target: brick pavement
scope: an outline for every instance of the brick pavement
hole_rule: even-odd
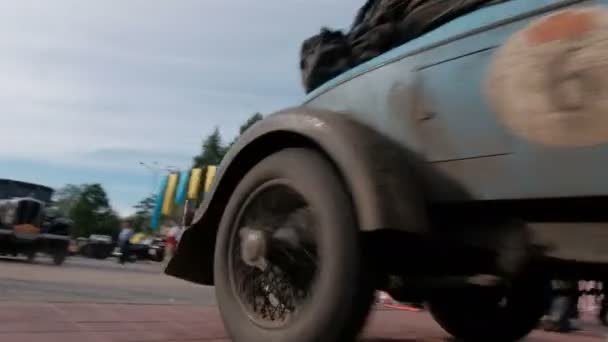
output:
[[[193,342],[228,341],[216,308],[212,307],[181,305],[138,305],[116,304],[34,303],[0,303],[0,341],[6,342]],[[363,342],[387,342],[446,341],[447,336],[430,318],[427,313],[390,310],[374,311],[364,335]],[[586,333],[574,335],[563,335],[540,333],[536,332],[527,340],[536,342],[567,341],[594,342],[605,341],[599,333]]]
[[[5,342],[95,342],[160,341],[219,341],[226,338],[226,334],[214,308],[176,305],[136,305],[114,304],[56,304],[2,303],[0,307],[0,341]]]

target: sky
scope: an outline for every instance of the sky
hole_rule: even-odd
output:
[[[57,188],[66,184],[101,183],[107,191],[112,205],[121,215],[128,215],[137,201],[157,191],[158,173],[142,166],[139,162],[184,168],[189,167],[193,156],[199,152],[203,137],[218,126],[226,142],[237,134],[240,125],[256,111],[265,114],[300,103],[304,95],[298,68],[300,43],[323,27],[346,28],[364,1],[340,0],[87,0],[0,0],[0,173],[0,177],[39,183]]]

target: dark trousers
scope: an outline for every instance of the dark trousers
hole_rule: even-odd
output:
[[[599,314],[599,319],[602,324],[606,326],[608,326],[608,281],[603,281],[602,284],[602,291],[603,297]]]
[[[560,285],[553,298],[550,313],[551,320],[559,330],[566,331],[571,329],[570,319],[577,318],[578,314],[578,292],[577,283],[573,281],[563,281]]]
[[[121,264],[123,264],[128,261],[128,259],[130,255],[130,243],[128,242],[123,242],[120,248],[121,254],[119,260]]]

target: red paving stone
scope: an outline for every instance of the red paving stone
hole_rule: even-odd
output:
[[[37,304],[5,303],[0,305],[0,341],[5,342],[212,342],[229,341],[227,337],[216,308],[174,305],[79,304]],[[446,341],[448,337],[433,321],[426,312],[415,312],[388,310],[375,311],[362,338],[362,342],[383,342]],[[572,341],[589,342],[597,342],[606,340],[599,332],[573,335],[563,335],[535,332],[526,340],[534,342]]]

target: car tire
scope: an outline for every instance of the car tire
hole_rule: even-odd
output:
[[[364,264],[357,220],[347,189],[333,165],[319,153],[313,150],[297,148],[289,148],[276,153],[262,160],[242,178],[230,198],[224,212],[217,235],[214,263],[214,277],[218,305],[228,332],[234,342],[317,342],[341,342],[354,340],[365,321],[373,300],[373,279]],[[263,323],[258,313],[252,314],[251,306],[258,306],[260,300],[270,304],[272,294],[265,293],[262,297],[256,296],[254,305],[242,299],[245,286],[254,287],[253,282],[237,282],[238,265],[244,265],[241,254],[233,254],[242,232],[241,219],[248,217],[248,224],[255,226],[259,224],[261,231],[276,224],[281,230],[281,217],[289,217],[297,211],[315,224],[302,224],[292,231],[305,235],[313,231],[318,245],[318,266],[312,281],[309,294],[295,310],[288,323],[277,323],[267,318]],[[268,257],[266,271],[252,268],[247,272],[277,272],[284,275],[290,273],[289,268],[276,266],[283,259],[277,258],[272,261]],[[291,213],[287,207],[301,199],[304,210],[300,207]],[[267,249],[272,252],[278,240],[271,239]],[[287,304],[279,302],[278,307],[286,308]]]
[[[542,317],[546,312],[550,304],[547,294],[551,288],[549,280],[534,278],[529,278],[514,284],[507,289],[487,288],[473,286],[462,289],[443,290],[433,296],[429,302],[429,311],[439,325],[454,337],[467,341],[494,341],[507,342],[516,341],[524,337],[537,327]]]
[[[83,256],[87,258],[93,258],[92,251],[91,252],[91,247],[90,245],[86,245],[82,247],[80,252],[82,256]]]
[[[29,263],[35,263],[36,261],[37,253],[38,252],[34,250],[30,250],[26,252],[26,256],[28,264]]]
[[[62,251],[55,251],[52,256],[54,265],[58,266],[62,265],[65,261],[68,255],[68,252],[64,250],[60,250]]]

